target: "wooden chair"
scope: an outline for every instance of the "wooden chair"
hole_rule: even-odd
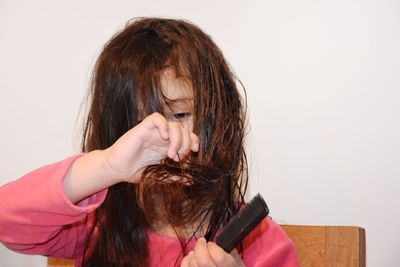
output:
[[[48,258],[47,262],[47,266],[50,267],[74,267],[74,260],[65,259],[57,258]]]
[[[365,230],[359,227],[345,226],[310,226],[288,225],[281,225],[287,234],[294,242],[300,262],[300,267],[366,267],[365,244]]]
[[[343,226],[311,226],[289,225],[281,225],[289,237],[293,240],[299,257],[301,267],[365,267],[365,230],[359,227]],[[75,263],[71,260],[48,258],[48,267],[73,267]]]

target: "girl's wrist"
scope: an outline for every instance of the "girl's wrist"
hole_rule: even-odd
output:
[[[72,203],[76,203],[89,196],[107,188],[117,183],[121,182],[110,167],[108,165],[106,161],[107,154],[106,150],[96,150],[85,154],[74,162],[65,176],[63,182],[63,186],[64,192],[68,198]]]
[[[95,157],[95,161],[99,163],[98,170],[99,171],[98,175],[107,181],[108,181],[109,186],[122,182],[124,182],[124,180],[109,163],[109,156],[110,150],[108,149],[104,149],[106,150],[96,150],[89,153],[93,153],[93,157]]]

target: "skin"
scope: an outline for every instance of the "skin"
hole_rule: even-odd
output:
[[[193,105],[193,93],[192,86],[184,77],[177,78],[173,71],[166,69],[161,81],[163,93],[167,100],[165,107],[165,117],[157,112],[146,117],[143,121],[120,137],[112,146],[104,150],[97,150],[87,153],[80,157],[72,164],[63,181],[63,188],[66,196],[74,204],[89,196],[120,182],[128,182],[135,183],[139,181],[141,168],[149,164],[158,162],[166,157],[170,158],[178,162],[191,152],[197,152],[199,148],[199,139],[193,131],[193,119],[192,115]],[[200,238],[196,243],[194,250],[182,259],[181,267],[215,267],[213,266],[224,267],[245,266],[235,249],[230,255],[212,242],[206,243],[205,238]],[[167,226],[159,231],[168,234],[174,234]]]
[[[197,240],[194,250],[184,257],[181,263],[181,267],[241,267],[245,266],[239,255],[235,249],[229,254],[224,251],[221,247],[212,242],[207,242],[203,237]]]

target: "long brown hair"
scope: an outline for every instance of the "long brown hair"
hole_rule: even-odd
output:
[[[228,222],[231,216],[235,215],[243,202],[247,184],[247,164],[243,144],[245,125],[245,106],[237,88],[238,82],[219,49],[208,35],[196,26],[186,21],[160,18],[140,18],[131,21],[106,44],[97,61],[93,75],[90,99],[90,108],[85,127],[82,148],[83,152],[107,148],[132,127],[136,126],[140,120],[154,112],[164,113],[163,106],[165,102],[161,86],[161,75],[167,68],[171,68],[177,76],[186,76],[192,85],[194,98],[193,117],[193,131],[199,136],[200,142],[199,153],[194,153],[181,165],[167,159],[157,164],[145,167],[140,184],[122,183],[110,187],[104,203],[96,210],[93,225],[88,237],[83,261],[83,266],[147,266],[148,260],[146,229],[161,220],[174,228],[182,244],[181,256],[186,253],[185,246],[187,239],[181,232],[185,227],[198,223],[192,237],[202,228],[208,240],[212,239],[219,228]],[[170,176],[182,178],[190,182],[171,181]]]

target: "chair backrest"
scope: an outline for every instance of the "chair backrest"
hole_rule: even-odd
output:
[[[74,267],[74,260],[67,259],[55,258],[50,258],[50,256],[47,260],[47,266],[50,267]]]
[[[350,226],[312,226],[290,225],[281,225],[287,234],[294,242],[300,262],[300,266],[305,267],[366,267],[365,244],[365,231],[363,228]]]
[[[296,247],[297,253],[299,257],[301,267],[365,267],[365,230],[359,227],[343,226],[311,226],[289,225],[281,225],[287,234],[293,241]],[[54,258],[48,258],[48,267],[74,267],[74,261]]]

